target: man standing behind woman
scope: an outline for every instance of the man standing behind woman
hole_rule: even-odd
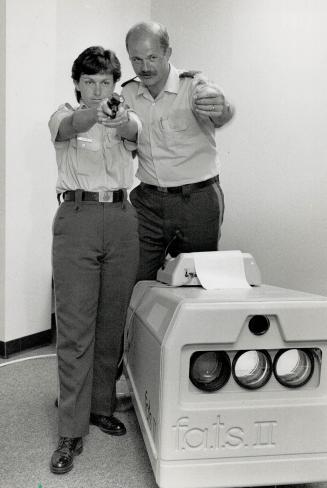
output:
[[[175,68],[169,61],[172,52],[167,31],[164,26],[155,22],[142,22],[132,27],[126,35],[126,46],[136,77],[122,84],[123,89],[122,94],[128,106],[135,110],[141,120],[143,128],[138,140],[138,147],[137,151],[139,163],[137,176],[142,182],[130,193],[130,198],[138,213],[140,245],[140,262],[137,280],[155,279],[157,271],[163,263],[167,250],[173,257],[182,252],[211,251],[217,250],[224,209],[223,194],[219,184],[218,159],[215,137],[215,129],[221,127],[233,117],[233,110],[218,87],[208,82],[200,72],[184,72]]]
[[[83,437],[89,433],[89,423],[96,425],[104,432],[111,435],[123,435],[126,431],[124,424],[112,415],[115,409],[117,366],[120,357],[125,317],[137,270],[139,250],[136,212],[126,199],[126,190],[133,184],[133,166],[131,152],[136,147],[135,142],[142,127],[136,115],[120,103],[116,118],[110,118],[114,114],[107,104],[121,75],[120,63],[113,52],[98,46],[87,48],[78,56],[72,67],[72,76],[79,107],[73,108],[67,104],[61,106],[51,117],[49,124],[52,140],[55,146],[58,169],[57,191],[58,200],[63,200],[55,216],[53,227],[53,273],[55,292],[59,386],[58,419],[59,443],[51,458],[50,469],[55,474],[65,473],[72,469],[74,455],[81,453],[83,446]]]

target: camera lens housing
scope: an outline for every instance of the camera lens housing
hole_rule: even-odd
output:
[[[227,353],[223,351],[198,351],[192,354],[190,361],[189,377],[194,386],[203,391],[212,392],[219,390],[226,384],[230,377],[231,373],[231,365],[229,357]]]
[[[241,387],[252,390],[262,388],[269,380],[272,373],[272,361],[268,352],[264,350],[249,350],[245,351],[240,351],[234,356],[232,367],[232,373],[235,380]]]
[[[268,317],[263,315],[254,315],[249,321],[249,330],[255,335],[262,335],[266,333],[269,329],[270,325],[270,322]]]
[[[273,367],[274,375],[278,382],[284,386],[290,388],[297,388],[306,384],[312,376],[314,371],[314,358],[311,350],[307,349],[298,349],[294,348],[294,349],[279,350],[274,359]]]

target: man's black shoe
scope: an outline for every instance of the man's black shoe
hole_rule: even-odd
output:
[[[81,437],[75,438],[64,437],[60,437],[57,449],[53,453],[50,464],[50,469],[52,473],[57,474],[63,474],[69,472],[73,467],[73,461],[74,455],[78,455],[82,452],[83,448],[83,442]]]
[[[111,435],[118,436],[126,434],[126,429],[124,425],[120,420],[113,416],[107,416],[92,414],[91,412],[90,419],[90,423],[97,426],[104,432]]]

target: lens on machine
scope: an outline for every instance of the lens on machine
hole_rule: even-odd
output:
[[[249,350],[247,351],[239,351],[235,356],[233,361],[232,370],[233,376],[236,382],[241,386],[248,389],[257,389],[262,387],[267,383],[271,376],[272,372],[272,362],[270,356],[266,350]]]
[[[231,373],[231,366],[229,357],[225,351],[199,351],[192,354],[190,361],[190,367],[189,376],[192,383],[198,388],[202,390],[211,392],[216,391],[223,387],[227,382]]]
[[[249,321],[249,330],[255,335],[262,335],[266,333],[269,330],[270,324],[269,318],[263,315],[254,315]]]
[[[273,370],[274,368],[274,374],[277,380],[284,386],[291,388],[301,387],[309,381],[314,371],[314,360],[312,352],[308,349],[295,349],[280,350],[275,356]]]

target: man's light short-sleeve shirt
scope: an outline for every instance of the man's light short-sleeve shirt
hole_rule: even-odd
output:
[[[217,175],[219,171],[219,162],[216,147],[214,123],[209,119],[200,119],[192,110],[193,91],[197,83],[197,78],[180,78],[181,71],[170,65],[170,72],[165,87],[155,100],[148,90],[140,81],[134,80],[127,83],[123,88],[122,94],[126,102],[138,115],[142,123],[142,131],[138,140],[138,154],[139,164],[136,176],[142,181],[149,184],[163,186],[177,186],[205,180]]]
[[[55,148],[58,169],[57,192],[61,193],[67,190],[82,189],[88,191],[103,191],[130,188],[133,183],[134,171],[131,150],[136,148],[136,144],[124,141],[117,134],[115,129],[108,128],[100,124],[95,124],[86,132],[80,133],[69,140],[61,142],[55,141],[61,121],[66,117],[71,115],[74,111],[83,109],[82,105],[75,109],[67,104],[60,106],[56,112],[51,116],[49,123],[51,138]]]

